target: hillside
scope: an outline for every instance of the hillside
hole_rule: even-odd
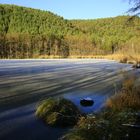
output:
[[[37,58],[64,57],[75,56],[73,57],[91,56],[99,54],[110,54],[127,49],[131,52],[131,48],[139,53],[140,53],[139,45],[140,39],[139,35],[140,31],[140,18],[136,17],[131,21],[129,21],[130,16],[121,16],[113,18],[109,18],[92,20],[66,20],[61,17],[50,12],[23,7],[12,5],[4,5],[0,4],[0,58]]]
[[[47,55],[58,55],[67,56],[69,53],[66,45],[63,38],[67,34],[73,34],[78,30],[74,28],[71,23],[61,17],[54,14],[50,12],[32,9],[30,8],[21,7],[13,5],[2,5],[1,3],[0,8],[0,58],[30,58],[42,56]],[[64,52],[63,54],[63,50],[67,50]]]
[[[139,38],[140,34],[140,18],[138,17],[136,17],[132,20],[128,20],[131,18],[128,16],[117,16],[119,17],[101,19],[91,20],[73,20],[71,21],[74,26],[81,30],[86,34],[92,37],[92,40],[95,45],[102,48],[106,50],[108,50],[113,49],[110,47],[114,47],[114,49],[118,49],[122,47],[120,46],[125,44],[123,43],[127,43],[131,40],[136,43]]]
[[[43,11],[29,8],[21,7],[13,5],[0,5],[0,32],[3,33],[16,33],[41,34],[47,34],[51,33],[58,34],[65,34],[74,30],[72,24],[66,20],[63,19],[63,17],[61,17],[52,13],[47,11]]]

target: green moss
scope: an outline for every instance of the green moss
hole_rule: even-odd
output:
[[[56,99],[50,98],[46,100],[41,103],[38,107],[36,111],[36,115],[40,118],[44,120],[47,124],[54,126],[71,126],[76,124],[79,118],[79,117],[81,114],[77,107],[70,101],[66,99],[62,98]]]

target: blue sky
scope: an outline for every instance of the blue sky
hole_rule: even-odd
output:
[[[62,16],[67,19],[91,19],[107,17],[112,17],[126,14],[126,12],[130,7],[128,0],[0,0],[0,3],[3,4],[12,4],[29,7],[46,10],[50,11],[58,15]]]

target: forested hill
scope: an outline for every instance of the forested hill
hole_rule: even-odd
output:
[[[64,39],[64,38],[67,34],[71,34],[72,35],[77,33],[78,32],[76,28],[74,28],[72,24],[68,21],[59,16],[47,11],[38,10],[29,8],[22,7],[14,5],[6,5],[0,4],[0,58],[37,58],[47,56],[58,56],[67,57],[69,54],[69,49],[68,44]]]
[[[97,30],[101,31],[102,30],[105,32],[109,31],[113,33],[115,29],[115,33],[119,31],[118,30],[120,31],[120,29],[123,30],[123,29],[129,31],[126,29],[130,29],[129,33],[130,32],[137,30],[135,29],[140,29],[140,18],[138,17],[134,17],[133,21],[132,19],[131,21],[130,16],[116,16],[118,17],[104,18],[97,19],[83,20],[71,20],[72,24],[80,29],[84,30],[83,31],[92,33],[97,31]]]
[[[61,17],[50,12],[28,8],[12,5],[6,5],[0,4],[0,58],[33,58],[60,57],[79,56],[77,57],[86,56],[92,56],[98,54],[107,54],[114,53],[121,50],[127,50],[127,51],[131,48],[135,49],[138,53],[140,46],[140,18],[136,16],[133,20],[129,21],[130,16],[121,16],[113,18],[109,18],[93,20],[66,20]]]
[[[129,16],[117,16],[119,17],[109,18],[100,19],[92,20],[73,20],[71,21],[73,24],[75,26],[86,34],[92,37],[92,42],[99,47],[99,46],[104,49],[107,50],[111,49],[111,45],[113,47],[120,47],[125,43],[131,43],[128,41],[137,42],[140,36],[140,19],[139,17],[135,17],[132,21]]]
[[[34,9],[28,8],[12,5],[2,5],[1,3],[0,8],[0,32],[3,33],[18,33],[37,34],[49,34],[61,35],[65,34],[69,32],[76,31],[73,28],[72,24],[66,20],[63,19],[63,17],[58,16],[52,13],[47,11],[43,11]]]

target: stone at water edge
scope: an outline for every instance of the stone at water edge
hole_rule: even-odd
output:
[[[84,98],[80,100],[80,104],[83,106],[91,106],[95,103],[94,102],[91,98],[87,97],[85,98]]]
[[[135,64],[131,67],[138,69],[140,69],[140,63],[136,63],[138,64]]]

